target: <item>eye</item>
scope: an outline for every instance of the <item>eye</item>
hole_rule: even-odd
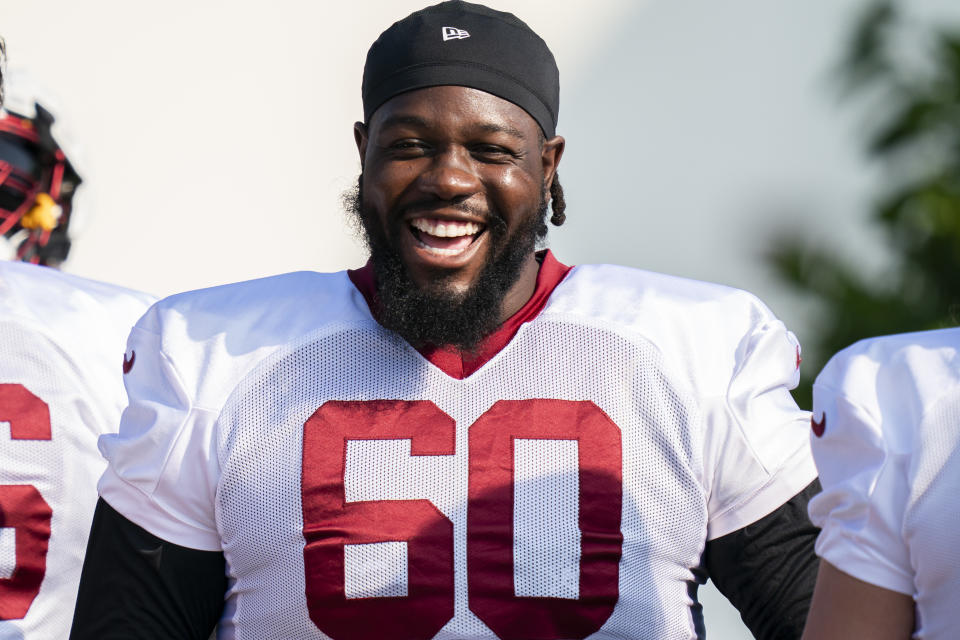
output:
[[[482,161],[489,162],[504,162],[521,157],[517,153],[505,147],[499,145],[487,143],[478,143],[470,147],[470,151],[474,156]]]
[[[390,153],[396,157],[405,158],[421,157],[430,151],[430,146],[425,142],[418,139],[404,138],[390,143],[387,147]]]

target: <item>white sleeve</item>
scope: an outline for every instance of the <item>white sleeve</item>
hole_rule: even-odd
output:
[[[811,437],[811,444],[824,490],[809,503],[811,520],[822,529],[816,544],[817,554],[848,575],[883,588],[910,595],[914,593],[913,576],[907,546],[902,537],[904,509],[909,495],[908,469],[909,455],[883,431],[891,416],[883,416],[876,399],[876,364],[865,357],[846,359],[837,356],[821,373],[814,386],[814,418],[818,430]]]
[[[114,508],[130,520],[163,539],[179,545],[201,550],[217,551],[221,549],[215,518],[215,498],[219,474],[215,425],[217,416],[213,411],[195,406],[174,364],[163,351],[160,333],[149,325],[157,323],[149,311],[130,334],[125,361],[133,363],[124,377],[129,403],[122,416],[119,433],[102,436],[99,445],[109,464],[99,484],[100,495]]]
[[[809,414],[798,408],[789,392],[799,381],[799,345],[794,335],[764,307],[757,302],[759,314],[751,327],[737,344],[726,393],[705,399],[703,416],[705,439],[704,458],[709,511],[708,539],[714,539],[744,527],[776,510],[816,478],[816,471],[808,446]]]

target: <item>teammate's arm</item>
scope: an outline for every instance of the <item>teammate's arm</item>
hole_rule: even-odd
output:
[[[907,640],[911,638],[915,623],[914,602],[910,596],[873,585],[855,578],[841,571],[826,561],[821,561],[813,602],[803,637],[804,640],[846,640],[850,638],[869,638],[873,640]]]
[[[739,611],[744,622],[758,640],[801,638],[817,574],[817,558],[813,550],[818,530],[807,517],[807,502],[821,489],[817,480],[772,513],[752,524],[708,542],[706,546],[706,564],[709,575],[718,588]]]
[[[102,640],[128,638],[143,640],[207,640],[222,612],[226,588],[225,563],[222,552],[201,551],[179,546],[160,539],[125,518],[101,498],[97,505],[83,569],[71,635],[72,640]]]

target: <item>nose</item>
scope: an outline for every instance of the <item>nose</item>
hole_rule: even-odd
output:
[[[468,150],[458,147],[453,146],[439,150],[435,154],[428,169],[420,175],[418,182],[421,190],[441,200],[449,201],[466,199],[479,191],[481,187],[481,180],[475,169],[474,162]]]

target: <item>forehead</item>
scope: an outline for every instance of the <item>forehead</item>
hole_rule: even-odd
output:
[[[509,101],[482,90],[458,86],[435,86],[406,92],[393,97],[378,108],[370,118],[369,127],[373,130],[399,125],[411,125],[431,128],[482,129],[507,131],[519,137],[537,140],[539,125],[525,110]]]

